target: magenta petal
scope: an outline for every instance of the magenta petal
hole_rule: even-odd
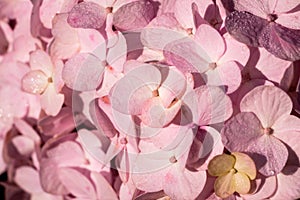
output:
[[[253,113],[244,113],[246,112],[238,114],[227,122],[221,132],[222,134],[222,140],[225,147],[232,152],[236,151],[245,152],[249,153],[252,157],[256,164],[259,170],[259,172],[266,176],[271,176],[279,173],[283,168],[286,163],[288,156],[288,151],[286,147],[282,142],[272,135],[264,134],[263,129],[257,116]]]
[[[103,78],[103,72],[105,68],[105,63],[98,59],[99,58],[95,56],[92,54],[86,53],[82,53],[74,56],[67,61],[63,70],[62,76],[67,86],[75,90],[82,91],[88,91],[96,89],[101,83]]]
[[[277,57],[278,57],[285,60],[295,61],[300,59],[300,30],[296,30],[290,29],[275,23],[270,23],[262,32],[262,33],[259,38],[259,43],[268,51]]]
[[[102,7],[95,3],[91,2],[82,2],[74,6],[70,12],[67,20],[70,25],[75,28],[86,28],[97,29],[101,27],[104,23],[106,18],[106,13],[105,8]]]
[[[227,17],[225,21],[225,26],[227,30],[234,38],[240,42],[244,43],[251,46],[260,46],[260,44],[258,40],[258,38],[265,26],[266,26],[267,22],[266,20],[246,12],[242,12],[234,11],[228,16]]]
[[[1,55],[5,54],[9,46],[9,44],[7,40],[4,32],[0,26],[0,55]]]
[[[245,11],[254,15],[258,16],[262,18],[266,17],[266,15],[274,11],[274,5],[272,5],[271,1],[262,1],[240,0],[233,0],[235,10],[241,11]]]
[[[119,30],[131,30],[145,27],[156,15],[157,9],[156,11],[156,6],[154,2],[147,0],[140,0],[138,1],[134,1],[130,3],[124,5],[119,8],[114,14],[113,23],[115,27]]]

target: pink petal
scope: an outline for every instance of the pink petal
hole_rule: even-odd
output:
[[[205,76],[207,85],[218,86],[225,86],[226,90],[227,95],[228,94],[232,93],[238,89],[240,85],[242,80],[241,73],[239,66],[236,61],[229,61],[227,62],[216,65],[218,66],[214,69],[210,69],[205,73],[206,77]]]
[[[209,57],[210,58],[210,62],[214,62],[218,61],[220,57],[224,54],[225,50],[225,44],[224,40],[217,30],[216,30],[210,26],[205,24],[201,25],[200,25],[195,34],[195,39],[199,44],[205,51]],[[209,38],[213,38],[214,39],[209,39]]]
[[[47,77],[51,77],[52,75],[53,69],[53,65],[50,56],[45,52],[41,50],[36,50],[30,54],[30,66],[32,70],[40,70],[45,73]]]
[[[70,107],[63,107],[60,111],[55,117],[51,116],[47,116],[43,118],[41,118],[38,122],[38,126],[41,133],[47,136],[51,136],[60,135],[65,133],[69,133],[75,128],[74,117],[72,111]]]
[[[253,112],[257,116],[261,123],[264,128],[272,127],[273,124],[281,117],[290,113],[292,109],[292,102],[288,95],[285,92],[278,88],[273,86],[259,86],[254,89],[247,94],[242,100],[240,106],[240,110],[243,112]]]
[[[119,8],[114,14],[113,23],[115,27],[119,30],[123,31],[124,30],[130,30],[142,28],[146,26],[156,15],[157,12],[155,3],[147,0],[141,0],[139,1],[134,1],[124,5]]]
[[[96,89],[101,83],[103,78],[103,72],[105,67],[105,63],[101,62],[97,57],[92,54],[88,53],[81,53],[74,56],[65,63],[65,66],[62,73],[62,76],[67,86],[75,90],[82,91],[88,91]]]
[[[300,186],[299,182],[300,174],[300,168],[297,166],[288,166],[284,168],[283,172],[277,175],[277,190],[274,196],[270,197],[273,199],[295,199],[299,198],[300,194]]]
[[[186,0],[188,1],[175,1],[174,6],[174,13],[176,18],[181,25],[186,29],[193,29],[195,32],[195,26],[193,13],[192,8],[192,3],[195,1],[191,0]]]
[[[75,28],[86,28],[97,29],[101,28],[105,21],[106,16],[106,12],[104,8],[97,4],[92,2],[81,2],[73,7],[68,16],[67,20],[70,25]]]
[[[299,18],[300,12],[298,11],[299,12],[286,13],[280,14],[277,20],[276,19],[276,23],[283,25],[285,27],[292,29],[300,29]],[[295,1],[298,5],[300,3],[296,1]],[[285,1],[277,1],[280,2],[280,3]],[[291,4],[285,4],[289,6]]]
[[[193,122],[199,125],[205,125],[217,123],[222,122],[226,120],[231,116],[232,112],[232,104],[229,98],[220,88],[212,86],[201,86],[195,89],[184,97],[183,101],[186,105],[192,114],[193,118]]]
[[[50,115],[54,116],[58,114],[63,104],[64,100],[64,95],[56,92],[55,87],[56,86],[52,83],[49,83],[47,88],[43,94],[41,96],[41,103],[42,107],[48,115]]]
[[[41,188],[39,176],[38,172],[31,167],[27,166],[23,166],[16,169],[14,180],[20,187],[30,194],[39,193],[43,192],[42,188]]]
[[[253,2],[250,0],[234,0],[234,6],[236,10],[241,11],[246,11],[262,18],[265,18],[267,14],[272,13],[274,8],[274,5],[268,5],[270,4],[266,1],[257,1]]]
[[[44,72],[40,70],[35,70],[27,73],[22,79],[22,89],[26,92],[34,94],[40,94],[44,92],[47,87],[48,83],[48,78]]]
[[[117,195],[111,186],[102,175],[96,172],[91,172],[91,178],[93,181],[94,182],[97,194],[97,196],[100,200],[103,197],[108,197],[112,200],[116,200],[118,199]]]
[[[97,199],[97,195],[95,189],[93,185],[88,178],[78,171],[74,169],[70,168],[59,168],[58,173],[59,177],[62,183],[67,189],[70,193],[71,193],[76,197],[84,199]]]
[[[42,159],[40,162],[41,164],[39,173],[40,177],[41,185],[44,191],[52,194],[61,195],[67,194],[69,193],[65,186],[62,184],[60,179],[58,176],[58,168],[56,163],[54,163],[52,159]]]
[[[117,131],[110,120],[106,113],[99,107],[98,106],[95,101],[92,101],[90,104],[90,113],[94,123],[98,130],[108,137],[112,138],[113,137],[117,134]]]
[[[186,72],[190,72],[202,73],[208,70],[210,58],[209,57],[203,48],[194,40],[189,37],[188,37],[174,41],[170,43],[165,47],[163,52],[166,60],[169,63],[176,66],[179,70],[185,73]]]
[[[183,173],[178,172],[177,168],[175,167],[171,167],[168,173],[164,176],[164,180],[163,184],[164,192],[173,199],[181,199],[185,200],[194,199],[198,196],[204,187],[204,186],[206,182],[206,171],[192,172],[188,170],[187,169],[183,171]]]

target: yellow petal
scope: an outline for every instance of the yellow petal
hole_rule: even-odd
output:
[[[249,192],[251,188],[251,184],[249,178],[246,174],[242,173],[238,173],[240,172],[237,173],[233,175],[233,180],[232,178],[234,185],[236,193],[237,191],[240,194],[245,194],[249,193]]]
[[[254,180],[256,176],[256,167],[254,161],[246,154],[238,152],[233,152],[232,154],[235,158],[236,159],[234,167],[238,172],[241,172],[247,175],[252,180]]]
[[[209,162],[208,167],[208,173],[212,176],[219,176],[223,175],[227,173],[232,169],[233,169],[235,163],[235,159],[233,156],[225,154],[221,154],[223,155],[218,155],[216,156]]]
[[[224,175],[218,177],[215,182],[214,186],[214,190],[216,195],[221,198],[226,198],[233,194],[235,191],[235,182],[233,181],[233,177],[235,173],[235,170],[232,169],[230,172]]]

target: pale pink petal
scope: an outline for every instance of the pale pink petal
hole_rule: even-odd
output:
[[[217,65],[215,69],[211,69],[209,70],[205,73],[206,77],[205,77],[207,86],[208,85],[217,86],[221,86],[225,87],[226,93],[228,94],[232,93],[238,89],[240,85],[242,80],[241,73],[239,66],[236,61],[229,61],[224,63],[218,64]]]
[[[97,4],[92,2],[81,2],[73,7],[68,16],[67,21],[70,25],[71,26],[75,28],[86,28],[97,29],[101,28],[105,21],[106,16],[106,12],[104,8]]]
[[[299,17],[300,13],[299,11],[297,12],[287,13],[283,13],[279,15],[278,20],[277,18],[276,23],[278,23],[288,28],[293,29],[300,29]],[[283,1],[277,1],[280,2],[285,2]],[[299,4],[299,2],[295,1],[296,2]],[[289,5],[291,4],[287,4],[285,5]]]
[[[166,13],[153,19],[148,25],[148,26],[143,29],[141,33],[141,41],[143,45],[149,48],[156,50],[163,50],[166,45],[171,42],[187,36],[187,32],[182,28],[172,13]]]
[[[12,139],[12,142],[19,153],[24,156],[30,156],[31,154],[34,150],[35,144],[34,146],[34,141],[29,138],[25,136],[17,136]]]
[[[132,112],[129,110],[134,110],[133,106],[141,107],[143,101],[140,99],[146,99],[144,95],[147,97],[149,96],[149,93],[147,92],[144,94],[140,91],[139,94],[143,96],[139,98],[139,95],[135,95],[135,91],[136,92],[142,88],[143,92],[149,90],[150,94],[154,90],[158,87],[161,81],[161,74],[159,70],[155,67],[151,65],[147,64],[140,65],[141,66],[130,71],[121,79],[115,84],[114,88],[110,91],[110,96],[112,108],[120,112],[125,113]]]
[[[210,160],[215,156],[223,153],[224,147],[224,146],[222,142],[220,133],[215,129],[211,127],[207,126],[201,126],[201,128],[194,139],[191,149],[189,153],[189,157],[187,161],[189,166],[193,167],[198,170],[207,170],[207,167]]]
[[[79,53],[81,54],[77,54],[67,61],[63,70],[62,75],[63,79],[68,87],[75,90],[82,91],[88,91],[96,89],[101,83],[103,79],[103,74],[105,66],[105,63],[100,60],[95,55],[88,53]]]
[[[31,167],[27,166],[23,166],[16,169],[16,170],[14,179],[17,184],[23,189],[30,194],[39,193],[43,192],[42,188],[41,188],[39,176],[38,172]]]
[[[276,3],[275,9],[274,11],[279,14],[280,13],[284,13],[290,11],[298,6],[299,6],[299,1],[295,0],[277,0]]]
[[[87,199],[97,199],[97,195],[95,189],[93,185],[88,178],[78,171],[74,169],[70,168],[59,168],[58,173],[58,175],[63,185],[66,187],[68,191],[78,198]]]
[[[260,49],[255,50],[252,55],[248,64],[247,67],[249,67],[249,73],[252,79],[266,79],[266,78],[271,81],[274,82],[278,83],[283,89],[287,89],[289,88],[290,80],[289,82],[290,77],[285,75],[288,70],[292,68],[291,61],[288,61],[280,59],[274,56],[268,52],[263,48],[258,48]],[[258,60],[255,58],[259,58]],[[275,66],[276,70],[274,68]]]
[[[226,50],[218,62],[219,63],[224,63],[227,61],[232,61],[232,60],[236,61],[242,65],[242,66],[246,66],[247,63],[250,57],[250,50],[248,46],[236,40],[230,35],[227,32],[226,34],[222,36],[224,37],[226,46]]]
[[[108,63],[111,67],[118,72],[122,72],[123,70],[123,65],[125,62],[127,58],[127,45],[125,37],[121,34],[123,33],[119,33],[117,37],[118,37],[117,43],[113,46],[109,48],[106,59]]]
[[[47,77],[51,77],[52,75],[53,69],[53,65],[50,56],[45,52],[41,50],[36,50],[30,54],[30,66],[32,70],[40,70],[45,73]]]
[[[41,103],[42,107],[47,114],[50,115],[54,116],[58,114],[63,104],[64,100],[64,95],[56,92],[55,87],[56,86],[52,83],[50,83],[45,91],[41,96]]]
[[[249,92],[242,100],[240,106],[240,110],[243,112],[253,112],[259,119],[261,123],[264,128],[272,127],[273,124],[284,115],[289,115],[292,110],[292,102],[288,95],[282,90],[276,87],[272,86],[259,86]]]
[[[101,164],[103,164],[105,160],[105,156],[103,148],[104,146],[105,145],[101,143],[104,142],[108,144],[109,141],[110,143],[109,139],[100,136],[100,134],[83,129],[82,129],[78,131],[79,140],[85,150],[90,155],[95,159]]]
[[[166,173],[164,168],[163,170],[161,170],[149,173],[136,173],[132,174],[132,180],[134,184],[138,189],[148,192],[155,192],[159,191],[163,189],[163,185],[162,176]]]
[[[171,107],[165,108],[162,101],[161,101],[160,97],[153,97],[144,103],[144,105],[141,116],[141,119],[144,124],[151,127],[158,127],[156,128],[162,127],[170,123],[174,118],[178,112],[181,106],[181,101],[178,101],[173,105]]]
[[[214,86],[201,86],[195,89],[184,97],[183,101],[192,114],[193,122],[199,125],[205,125],[217,123],[222,122],[228,119],[232,114],[232,105],[231,101],[227,95],[219,88]]]
[[[60,143],[58,146],[51,149],[46,152],[47,156],[51,159],[53,163],[63,167],[68,166],[77,166],[85,163],[86,161],[83,150],[79,144],[75,142],[70,141],[67,141]]]
[[[277,177],[277,190],[274,196],[273,195],[270,199],[274,200],[279,199],[295,199],[299,198],[300,194],[300,186],[299,182],[300,174],[300,168],[297,166],[288,166],[283,169],[282,173],[278,174]]]
[[[116,200],[118,199],[117,195],[111,186],[104,177],[100,174],[96,172],[91,172],[91,178],[93,181],[95,185],[97,196],[100,200],[103,197],[108,197],[112,200]]]
[[[186,78],[183,73],[180,72],[177,68],[173,67],[162,67],[161,70],[163,83],[162,81],[161,85],[158,90],[159,96],[163,103],[164,107],[170,107],[172,103],[176,98],[180,99],[185,92],[187,83]]]
[[[55,2],[51,0],[43,0],[41,5],[40,8],[40,19],[43,24],[46,28],[52,28],[52,20],[56,13],[60,13],[61,11],[66,12],[70,11],[72,7],[76,4],[77,0],[66,0],[68,1],[63,0],[55,1]]]
[[[62,73],[64,65],[62,61],[61,60],[57,60],[55,61],[54,62],[54,67],[53,71],[52,80],[55,85],[55,88],[57,93],[61,92],[62,89],[64,85],[64,82],[62,78]]]
[[[85,29],[79,28],[77,29],[80,45],[80,52],[83,53],[93,52],[95,53],[99,51],[105,51],[100,53],[106,53],[106,49],[105,40],[103,36],[97,30],[93,29]],[[106,57],[97,55],[100,59],[100,60],[104,60],[104,58]]]
[[[206,172],[204,171],[192,172],[188,170],[187,169],[182,172],[178,172],[177,168],[175,167],[171,167],[168,173],[164,176],[164,180],[163,184],[164,192],[173,199],[180,199],[184,200],[195,199],[200,193],[204,187],[206,182]]]
[[[214,62],[218,61],[220,57],[224,54],[225,50],[225,42],[219,32],[210,26],[205,24],[201,25],[200,25],[195,34],[195,39],[199,44],[205,51],[209,57],[210,58],[210,62]],[[212,38],[214,39],[209,39]]]
[[[255,180],[256,186],[256,190],[248,195],[241,196],[247,200],[248,200],[267,199],[273,195],[277,189],[277,177],[275,176],[271,176],[267,178],[265,177],[260,176]]]
[[[174,6],[174,13],[176,18],[182,26],[186,29],[194,29],[195,31],[194,17],[192,14],[192,6],[193,0],[188,0],[186,1],[175,1]]]

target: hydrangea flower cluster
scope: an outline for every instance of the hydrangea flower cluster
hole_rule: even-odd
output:
[[[26,199],[59,200],[68,199],[105,200],[147,200],[151,199],[198,200],[206,199],[249,200],[253,199],[292,200],[300,197],[300,104],[300,0],[91,0],[0,0],[0,172],[5,179],[0,183],[5,189],[5,200]]]

